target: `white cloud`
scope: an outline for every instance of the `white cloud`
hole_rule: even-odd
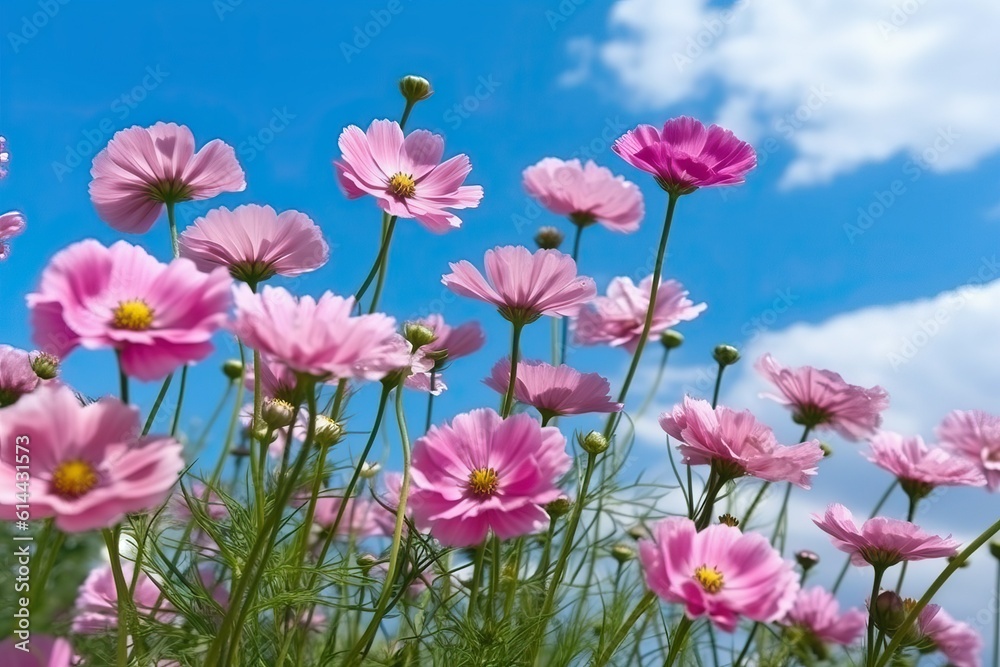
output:
[[[717,119],[753,141],[766,136],[790,143],[796,154],[783,177],[784,187],[824,182],[842,173],[901,154],[925,158],[922,167],[941,172],[969,167],[1000,147],[1000,90],[995,85],[995,63],[1000,61],[1000,43],[986,27],[1000,22],[1000,4],[992,0],[959,0],[952,2],[913,0],[738,0],[727,9],[712,6],[705,0],[618,0],[610,12],[611,39],[598,46],[598,61],[613,73],[635,106],[661,109],[706,96],[721,85],[724,101],[716,113]],[[567,80],[572,83],[585,79],[577,72]],[[574,52],[590,54],[576,42]]]

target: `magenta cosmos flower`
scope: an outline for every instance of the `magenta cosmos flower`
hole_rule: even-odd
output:
[[[242,205],[231,211],[223,207],[210,211],[182,233],[179,240],[180,256],[190,258],[203,271],[210,271],[220,266],[226,267],[235,278],[253,284],[277,275],[293,277],[319,268],[329,260],[329,248],[319,227],[306,215],[294,210],[285,211],[278,214],[271,206]]]
[[[957,621],[937,605],[927,605],[918,616],[916,625],[919,639],[916,643],[922,652],[937,650],[948,659],[948,664],[954,667],[980,667],[983,643],[979,633],[966,623]]]
[[[439,365],[455,359],[470,355],[482,348],[485,343],[485,336],[481,325],[475,321],[466,322],[458,326],[450,326],[440,314],[432,314],[417,321],[431,330],[436,337],[434,341],[422,347],[423,351],[431,356],[442,357],[443,361]]]
[[[486,278],[470,263],[464,260],[449,264],[453,272],[443,276],[442,283],[457,294],[494,304],[502,316],[514,323],[527,324],[545,315],[556,317],[575,315],[580,307],[596,295],[595,281],[588,277],[578,276],[576,263],[571,257],[555,250],[538,250],[533,253],[523,246],[505,246],[486,251],[485,257]]]
[[[116,133],[106,148],[95,157],[91,171],[90,196],[100,217],[118,231],[133,233],[145,233],[162,213],[164,204],[212,198],[224,192],[239,192],[246,188],[244,173],[236,159],[234,149],[219,139],[212,140],[196,153],[194,135],[186,126],[160,122],[148,128],[134,126]]]
[[[74,632],[86,634],[97,634],[106,632],[118,625],[118,595],[111,566],[107,564],[92,570],[80,588],[76,602],[76,614],[72,627]],[[161,591],[155,582],[144,572],[140,570],[135,578],[133,598],[137,612],[144,617],[151,617],[152,612],[156,608],[155,620],[162,623],[168,622],[176,616],[173,607],[165,598],[161,600]],[[122,560],[121,565],[125,581],[131,582],[135,573],[133,562]]]
[[[398,346],[394,319],[380,313],[357,316],[351,315],[355,302],[352,297],[343,298],[326,291],[318,300],[308,296],[298,299],[282,288],[264,287],[261,293],[255,294],[245,283],[236,287],[236,315],[234,329],[237,335],[251,347],[265,353],[294,371],[324,380],[332,378],[378,380],[391,371],[406,365],[408,361]]]
[[[838,549],[849,554],[854,565],[861,566],[868,564],[884,569],[904,561],[913,561],[952,556],[957,553],[958,541],[928,534],[912,523],[885,517],[875,517],[864,522],[860,529],[855,524],[852,513],[844,506],[836,503],[829,505],[824,516],[813,515],[813,520],[816,525],[831,536],[833,545]]]
[[[606,296],[597,298],[579,310],[575,323],[575,338],[578,343],[584,345],[606,344],[614,347],[621,346],[633,353],[641,338],[650,301],[652,282],[652,276],[648,276],[636,286],[629,277],[615,277],[609,285]],[[694,304],[688,297],[689,292],[676,280],[662,281],[657,291],[656,302],[648,340],[656,339],[665,331],[683,321],[691,321],[707,308],[706,303]]]
[[[541,361],[521,360],[518,365],[514,396],[518,402],[535,407],[546,421],[556,416],[592,413],[607,413],[620,411],[624,405],[610,400],[610,385],[608,380],[596,373],[582,373],[564,364],[556,367]],[[497,362],[483,383],[503,395],[507,393],[510,383],[511,362],[507,357]]]
[[[77,663],[70,642],[64,638],[58,638],[32,633],[27,651],[17,647],[21,640],[12,636],[0,642],[0,663],[8,667],[71,667]]]
[[[393,534],[395,523],[395,515],[369,496],[356,496],[345,500],[341,497],[324,497],[317,498],[314,523],[318,528],[328,530],[332,528],[342,505],[346,502],[344,513],[337,528],[337,536],[357,538],[385,536]]]
[[[23,502],[16,497],[17,462],[23,462],[23,446],[18,452],[18,446],[31,442],[31,513],[34,518],[54,518],[56,527],[66,532],[79,532],[113,526],[128,513],[155,507],[165,500],[184,466],[180,444],[171,438],[158,436],[140,437],[139,411],[110,397],[82,406],[72,390],[62,385],[46,385],[23,397],[14,405],[4,410],[0,428],[0,478],[4,485],[0,495],[0,518],[14,519],[16,504]]]
[[[941,448],[929,448],[920,436],[906,437],[896,433],[881,431],[870,440],[871,451],[867,456],[868,460],[896,476],[903,488],[911,498],[921,499],[938,486],[984,486],[986,482],[982,472],[974,461]]]
[[[739,184],[744,182],[745,175],[757,165],[755,150],[747,143],[740,140],[730,131],[713,124],[707,128],[698,120],[684,116],[666,121],[661,133],[649,125],[640,125],[615,141],[612,150],[634,167],[653,175],[659,185],[668,192],[679,195],[688,194],[698,188]]]
[[[525,414],[516,414],[504,420],[492,409],[479,409],[455,417],[450,425],[434,427],[415,443],[412,464],[413,487],[410,504],[417,527],[428,530],[442,545],[458,547],[480,544],[491,531],[502,540],[534,533],[548,525],[549,518],[543,506],[561,495],[556,481],[571,467],[571,459],[565,450],[566,440],[557,428],[541,427],[535,419]]]
[[[766,394],[761,395],[789,407],[796,423],[813,428],[831,428],[849,441],[857,441],[875,434],[882,421],[881,412],[889,407],[888,395],[882,387],[876,386],[867,389],[849,384],[837,373],[808,366],[792,369],[783,367],[767,353],[757,361],[755,368],[779,390],[780,395]]]
[[[10,253],[10,247],[7,242],[11,239],[22,234],[26,226],[24,215],[17,211],[12,211],[0,215],[0,261],[7,259]]]
[[[991,492],[1000,489],[1000,417],[994,416],[979,410],[965,411],[956,410],[948,414],[936,430],[937,436],[944,447],[975,462],[985,476],[988,488]]]
[[[164,265],[140,247],[120,241],[108,248],[93,240],[86,240],[71,245],[57,254],[43,272],[39,290],[27,297],[36,343],[45,351],[63,357],[78,346],[92,349],[109,347],[119,351],[125,373],[141,380],[161,379],[181,365],[204,359],[214,350],[209,338],[226,323],[231,297],[232,278],[222,268],[207,274],[198,271],[190,260],[180,259]]]
[[[821,587],[817,586],[799,591],[790,610],[781,622],[784,626],[798,628],[806,632],[811,639],[820,644],[852,645],[866,629],[867,613],[853,608],[841,613],[837,599],[832,594]]]
[[[660,425],[667,434],[680,441],[679,448],[685,463],[691,465],[709,464],[724,479],[733,479],[747,474],[770,482],[789,482],[806,489],[810,488],[810,477],[816,474],[818,461],[824,457],[818,441],[810,441],[790,446],[779,445],[771,429],[757,421],[749,411],[737,412],[725,406],[712,407],[707,401],[686,396],[682,404],[675,406],[672,412],[663,412],[659,418]]]
[[[566,216],[576,225],[584,227],[597,222],[611,231],[627,233],[636,231],[644,215],[644,203],[641,191],[636,185],[589,160],[583,166],[577,158],[567,161],[555,158],[546,158],[523,171],[523,185],[528,194],[554,214]]]
[[[799,588],[798,577],[791,562],[784,560],[762,535],[751,533],[744,534],[738,528],[720,524],[709,526],[699,533],[693,521],[687,518],[669,517],[653,525],[650,538],[639,541],[639,559],[647,586],[658,596],[668,602],[683,605],[690,620],[705,617],[724,631],[734,632],[741,617],[766,623],[781,619],[791,607]]]
[[[462,185],[472,168],[468,156],[461,154],[441,163],[445,144],[442,136],[423,130],[416,130],[405,137],[397,122],[385,120],[374,120],[366,133],[353,124],[343,131],[338,142],[343,157],[334,163],[339,181],[346,195],[352,199],[368,195],[374,196],[380,208],[393,216],[416,220],[432,232],[442,233],[461,226],[462,220],[446,209],[476,208],[483,195],[482,187]]]
[[[11,405],[17,401],[20,397],[33,391],[39,385],[39,379],[32,367],[29,353],[23,350],[6,345],[0,345],[0,408]]]

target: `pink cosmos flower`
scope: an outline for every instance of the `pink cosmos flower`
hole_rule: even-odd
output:
[[[329,248],[319,227],[305,214],[292,210],[276,213],[271,206],[242,205],[231,211],[223,207],[210,211],[203,217],[198,219],[179,236],[180,256],[192,259],[198,268],[207,272],[221,266],[226,267],[235,278],[253,284],[277,275],[293,277],[319,268],[329,260]]]
[[[468,156],[461,154],[441,163],[444,149],[443,137],[424,130],[416,130],[405,137],[397,122],[385,120],[374,120],[365,133],[354,124],[344,129],[338,142],[343,158],[334,162],[339,182],[348,198],[358,198],[367,194],[375,197],[380,208],[393,216],[416,220],[433,233],[442,233],[461,226],[462,220],[446,209],[477,208],[483,195],[482,187],[462,185],[472,168]]]
[[[395,523],[395,515],[370,497],[362,495],[346,499],[346,508],[337,529],[337,536],[359,538],[392,535]],[[321,496],[317,500],[314,521],[315,525],[320,528],[331,529],[344,501],[342,497]]]
[[[749,411],[737,412],[725,406],[712,407],[707,401],[686,396],[682,404],[675,406],[672,412],[663,412],[658,421],[665,432],[680,441],[679,449],[687,465],[712,465],[723,478],[732,479],[746,474],[771,482],[789,482],[806,489],[810,488],[810,477],[816,474],[818,461],[823,458],[823,452],[816,440],[788,446],[778,444],[771,429],[757,421]]]
[[[641,191],[636,185],[589,160],[583,166],[578,158],[566,161],[556,158],[546,158],[523,171],[523,186],[528,193],[552,213],[569,217],[576,225],[585,226],[597,222],[611,231],[627,233],[636,231],[644,215],[644,203]]]
[[[546,421],[555,416],[594,413],[607,413],[620,411],[624,405],[612,401],[609,395],[610,387],[608,380],[596,373],[582,373],[564,364],[556,367],[541,361],[521,360],[518,365],[514,397],[518,402],[536,407]],[[484,384],[505,396],[509,387],[511,365],[509,357],[500,360],[492,368],[491,375],[484,380]]]
[[[780,395],[760,394],[791,408],[795,423],[814,428],[831,428],[847,440],[857,441],[875,434],[882,421],[881,412],[889,407],[888,395],[882,387],[876,386],[867,389],[849,384],[837,373],[808,366],[792,369],[781,366],[769,354],[765,354],[755,363],[755,368],[778,389]]]
[[[23,214],[17,211],[12,211],[0,215],[0,261],[7,259],[10,253],[9,245],[6,243],[11,239],[23,233],[26,223]]]
[[[877,567],[886,568],[901,562],[953,556],[957,553],[958,542],[951,539],[928,534],[912,523],[885,517],[875,517],[864,522],[860,529],[855,524],[852,513],[843,505],[835,503],[828,506],[825,516],[813,515],[813,521],[818,527],[831,536],[833,545],[838,549],[851,555],[851,563],[857,566],[863,566],[867,563]]]
[[[110,397],[82,406],[72,390],[62,385],[46,385],[23,397],[14,405],[4,410],[0,426],[0,480],[4,485],[0,491],[0,518],[12,521],[15,509],[16,444],[23,444],[25,438],[30,441],[32,473],[31,496],[32,516],[36,518],[54,517],[56,526],[66,532],[79,532],[113,526],[127,514],[156,506],[165,500],[184,466],[179,443],[168,437],[140,437],[139,411]]]
[[[351,315],[355,303],[353,297],[342,298],[327,291],[317,300],[309,296],[296,298],[283,288],[265,287],[257,295],[244,283],[235,288],[236,304],[235,332],[247,345],[272,357],[292,370],[322,379],[336,378],[379,380],[391,371],[406,365],[408,358],[402,355],[397,343],[394,319],[380,313],[357,316]]]
[[[80,588],[75,604],[76,612],[72,627],[73,632],[87,634],[105,633],[108,629],[118,627],[118,596],[111,565],[107,564],[92,570]],[[139,615],[149,617],[156,608],[155,620],[162,623],[169,623],[176,615],[175,610],[166,598],[160,601],[161,594],[158,586],[146,573],[140,570],[133,591],[133,599]],[[125,580],[131,583],[134,573],[134,563],[123,560],[121,566]]]
[[[202,483],[197,481],[191,484],[189,488],[185,489],[186,493],[178,489],[170,499],[169,507],[174,519],[180,522],[185,523],[192,520],[193,514],[190,503],[194,504],[209,518],[216,521],[223,521],[230,515],[223,500],[215,491],[211,491],[206,495],[206,486]]]
[[[580,309],[575,322],[575,338],[578,343],[584,345],[607,344],[614,347],[621,346],[633,353],[641,337],[650,300],[652,281],[652,276],[648,276],[636,286],[629,277],[615,277],[609,285],[606,296],[596,298],[586,306]],[[665,331],[683,321],[691,321],[707,308],[706,303],[694,304],[688,297],[689,292],[676,280],[662,281],[657,292],[656,303],[648,340],[655,340]]]
[[[982,472],[973,460],[941,448],[929,448],[920,436],[906,437],[893,432],[881,431],[870,440],[871,451],[867,459],[896,476],[904,489],[912,497],[922,498],[937,486],[984,486],[986,482]]]
[[[867,613],[853,608],[841,613],[837,599],[822,587],[816,586],[799,592],[791,608],[780,624],[805,629],[813,639],[825,644],[852,645],[866,629]]]
[[[683,116],[666,122],[661,133],[649,125],[640,125],[615,141],[612,150],[634,167],[653,175],[659,185],[666,191],[678,194],[688,194],[698,188],[738,184],[744,183],[744,176],[758,164],[754,150],[749,144],[740,140],[730,131],[713,124],[707,128],[698,120]]]
[[[751,533],[744,534],[738,528],[720,524],[709,526],[699,533],[693,521],[687,518],[667,517],[652,526],[652,538],[639,540],[639,559],[647,586],[659,597],[669,602],[684,605],[687,617],[693,620],[704,616],[722,630],[733,633],[742,617],[765,623],[779,620],[790,610],[799,589],[798,577],[791,562],[784,560],[762,535]]]
[[[224,192],[244,191],[246,185],[243,171],[236,159],[234,148],[215,138],[196,153],[193,134],[186,126],[160,122],[148,128],[133,127],[117,132],[107,146],[94,159],[91,171],[90,195],[99,216],[116,230],[132,233],[145,233],[162,213],[165,204],[212,198]]]
[[[442,283],[457,294],[488,302],[497,306],[501,315],[512,322],[529,323],[544,315],[556,317],[575,315],[580,307],[596,295],[596,286],[591,278],[578,276],[576,263],[571,257],[555,250],[537,250],[533,254],[523,246],[505,246],[486,251],[485,257],[486,278],[470,263],[464,260],[449,264],[453,272],[443,276]]]
[[[265,398],[277,398],[290,403],[294,402],[297,379],[294,372],[268,355],[261,355],[261,392]],[[246,367],[244,379],[246,389],[252,392],[255,388],[254,369],[252,363]]]
[[[181,365],[201,360],[212,352],[211,336],[226,323],[232,280],[222,268],[207,274],[198,271],[190,260],[180,259],[164,265],[140,247],[120,241],[108,248],[92,239],[72,244],[57,254],[43,272],[39,290],[27,297],[36,343],[45,351],[63,357],[78,346],[93,349],[107,347],[118,349],[125,374],[143,380],[161,379]]]
[[[975,462],[985,476],[988,489],[995,492],[1000,488],[1000,417],[994,416],[979,410],[965,411],[956,410],[948,414],[936,430],[937,436],[944,447]]]
[[[23,350],[6,345],[0,345],[0,408],[11,405],[17,401],[20,397],[33,391],[39,385],[39,379],[32,367],[29,353]]]
[[[27,652],[18,647],[21,640],[14,637],[10,637],[0,642],[0,663],[8,667],[70,667],[77,664],[71,645],[65,638],[58,638],[32,633]]]
[[[922,610],[917,619],[917,630],[922,640],[920,644],[921,649],[927,648],[941,652],[948,660],[948,664],[954,667],[980,667],[983,648],[983,642],[978,632],[966,623],[957,621],[942,609],[934,605],[929,605]]]
[[[432,330],[436,337],[435,341],[421,348],[428,354],[443,354],[445,361],[449,361],[472,354],[482,348],[485,343],[485,336],[482,328],[478,322],[470,321],[454,327],[448,324],[441,315],[435,313],[417,321]]]
[[[446,546],[462,547],[480,544],[491,531],[502,540],[534,533],[548,525],[549,518],[543,506],[561,495],[556,481],[570,468],[572,462],[565,450],[566,440],[557,428],[540,426],[536,420],[527,414],[516,414],[504,420],[492,409],[480,409],[454,417],[450,425],[433,427],[415,443],[412,462],[412,487],[410,503],[416,524]]]

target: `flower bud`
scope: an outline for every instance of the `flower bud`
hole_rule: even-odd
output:
[[[550,502],[545,506],[545,510],[551,518],[555,519],[568,514],[573,504],[567,496],[562,496]]]
[[[891,635],[901,626],[905,619],[906,613],[903,599],[892,590],[884,591],[877,596],[872,606],[872,617],[876,626]]]
[[[736,348],[730,345],[720,344],[715,347],[713,353],[713,357],[720,366],[725,366],[732,365],[738,362],[740,358],[740,353]]]
[[[597,431],[591,431],[585,436],[577,435],[578,442],[583,450],[589,454],[596,455],[603,453],[608,449],[609,443],[606,437]]]
[[[827,444],[821,442],[819,445],[825,459],[826,458],[832,456],[834,450]]]
[[[432,329],[425,325],[415,322],[406,322],[403,327],[403,336],[412,346],[414,351],[435,341],[437,337]]]
[[[994,540],[989,544],[989,548],[991,555],[995,558],[1000,559],[1000,540]]]
[[[795,554],[795,559],[804,572],[808,572],[813,567],[817,565],[820,561],[819,556],[814,552],[806,550],[801,550]]]
[[[378,564],[378,558],[370,553],[362,553],[357,556],[356,561],[357,565],[362,568],[363,572],[367,575],[371,568]]]
[[[57,377],[59,369],[59,361],[58,357],[48,353],[41,352],[31,358],[30,364],[37,377],[43,380],[50,380]]]
[[[612,556],[619,564],[623,564],[635,558],[636,554],[635,549],[630,545],[623,543],[619,543],[612,546],[610,550]]]
[[[400,91],[404,98],[411,104],[428,98],[434,93],[428,80],[422,77],[414,75],[407,75],[400,79],[399,84]]]
[[[326,415],[318,415],[315,420],[315,429],[314,438],[317,445],[329,447],[337,443],[341,437],[343,430],[340,424]]]
[[[680,347],[684,341],[683,335],[675,330],[670,329],[661,333],[660,340],[661,344],[668,350]]]
[[[544,249],[555,249],[559,248],[565,238],[562,232],[555,227],[550,226],[540,227],[534,238],[534,239],[539,248]]]
[[[262,405],[261,416],[264,422],[273,429],[278,429],[291,425],[295,419],[295,409],[293,405],[284,400],[273,398],[265,398]]]
[[[638,524],[631,527],[627,530],[627,534],[633,539],[637,541],[641,539],[645,539],[650,537],[648,530],[643,526]]]
[[[360,472],[360,477],[364,479],[371,479],[375,477],[381,469],[381,464],[377,462],[364,462]]]
[[[244,375],[244,366],[241,361],[234,359],[230,359],[223,363],[222,370],[225,376],[231,380],[238,380]]]
[[[740,522],[737,518],[728,513],[727,513],[719,517],[719,522],[724,525],[732,527],[738,527]]]

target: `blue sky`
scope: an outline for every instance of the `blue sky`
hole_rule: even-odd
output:
[[[109,244],[120,236],[97,218],[87,196],[90,161],[117,129],[164,120],[187,124],[200,145],[216,137],[236,146],[249,183],[246,192],[218,197],[213,206],[253,202],[306,212],[324,229],[333,249],[329,265],[294,284],[295,291],[351,293],[360,283],[376,250],[379,215],[371,200],[347,201],[336,187],[331,166],[341,128],[401,113],[396,80],[409,72],[430,78],[436,93],[415,109],[408,127],[442,131],[448,155],[466,152],[486,193],[480,208],[464,212],[462,230],[435,237],[408,220],[398,226],[383,307],[401,320],[441,304],[447,262],[465,258],[480,266],[484,249],[500,244],[529,244],[538,224],[568,225],[534,208],[520,187],[520,170],[545,156],[592,158],[640,184],[647,198],[647,220],[635,235],[619,236],[594,227],[584,235],[581,268],[604,288],[611,276],[636,274],[652,255],[665,199],[653,183],[610,152],[609,141],[639,122],[657,123],[683,113],[726,122],[758,147],[762,163],[742,188],[698,192],[680,202],[666,271],[710,307],[698,320],[681,328],[688,341],[674,357],[677,370],[662,394],[663,408],[696,382],[714,344],[728,341],[798,363],[825,365],[858,382],[881,383],[901,397],[886,423],[924,433],[951,408],[996,409],[994,348],[998,291],[978,291],[974,307],[957,309],[902,367],[890,360],[935,312],[940,293],[997,278],[999,137],[993,126],[1000,104],[983,64],[1000,55],[974,28],[977,11],[997,11],[990,3],[969,2],[894,16],[892,2],[777,2],[764,6],[682,0],[664,10],[650,0],[416,4],[411,0],[339,3],[185,0],[157,3],[8,0],[0,8],[0,131],[10,140],[11,175],[0,183],[0,210],[22,209],[30,225],[0,269],[0,341],[31,348],[24,299],[54,251],[89,236]],[[507,327],[484,304],[446,297],[442,314],[452,322],[478,317],[487,327],[488,347],[452,371],[454,390],[437,403],[440,418],[496,400],[478,381],[507,347]],[[77,350],[65,364],[65,379],[91,395],[115,390],[110,355]],[[209,405],[224,383],[216,367],[233,349],[220,339],[222,353],[191,371],[191,406]],[[619,379],[627,359],[620,351],[580,350],[570,358],[575,365]],[[744,362],[726,393],[740,407],[754,407],[760,384]],[[170,254],[163,221],[145,236],[128,238],[165,258]],[[528,355],[546,356],[548,327],[537,323],[528,337]],[[778,412],[773,423],[786,438],[793,433]],[[416,416],[424,400],[408,399]]]

